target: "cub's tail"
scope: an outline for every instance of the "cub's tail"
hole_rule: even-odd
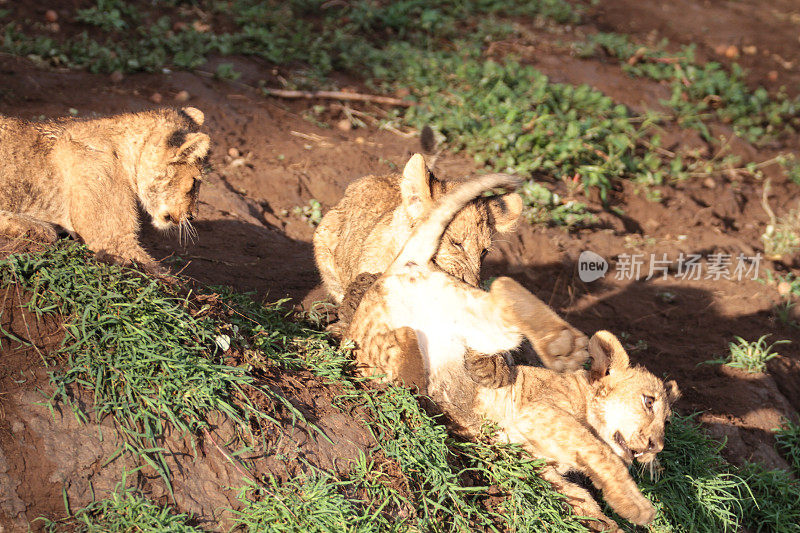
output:
[[[405,244],[403,248],[387,271],[412,263],[419,265],[425,265],[431,260],[438,250],[441,239],[448,225],[460,210],[475,198],[488,190],[499,187],[516,188],[523,181],[518,177],[506,174],[487,174],[466,182],[440,199],[434,207],[418,224]],[[421,155],[416,154],[412,157],[422,159]]]

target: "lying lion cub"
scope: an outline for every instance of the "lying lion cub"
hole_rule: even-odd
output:
[[[501,437],[521,445],[532,454],[545,458],[550,464],[541,473],[567,496],[578,514],[600,520],[603,527],[617,528],[585,490],[562,477],[570,469],[586,473],[616,512],[637,524],[648,524],[654,517],[653,507],[639,491],[626,466],[635,458],[648,464],[663,447],[665,421],[678,394],[674,381],[666,385],[644,369],[629,367],[627,355],[613,334],[601,331],[591,338],[587,354],[585,337],[560,319],[553,311],[510,278],[498,278],[487,293],[441,271],[431,260],[446,225],[462,205],[487,189],[515,184],[509,176],[489,175],[464,185],[447,195],[416,228],[399,255],[383,275],[366,291],[353,317],[348,336],[356,343],[358,361],[366,374],[385,374],[388,378],[412,384],[427,392],[447,414],[471,433],[478,432],[485,417],[499,425]],[[549,368],[574,368],[591,354],[593,370],[562,374],[549,369],[529,367],[508,368],[499,353],[517,348],[524,334]]]
[[[341,303],[346,289],[360,273],[383,273],[408,238],[413,228],[431,209],[435,201],[457,185],[453,182],[439,181],[429,172],[421,155],[416,153],[407,163],[402,175],[366,176],[349,185],[342,200],[324,216],[313,237],[316,262],[326,289],[337,303]],[[449,273],[477,287],[479,281],[481,262],[491,245],[493,234],[511,231],[522,211],[522,199],[518,194],[512,193],[490,199],[479,199],[464,207],[448,226],[433,262]]]
[[[177,226],[180,230],[193,231],[189,223],[196,203],[201,175],[201,161],[208,153],[210,141],[208,135],[197,132],[204,120],[204,114],[191,106],[178,111],[166,109],[87,120],[61,120],[33,123],[0,116],[0,233],[29,236],[51,242],[57,239],[56,225],[79,237],[99,256],[122,262],[133,261],[158,270],[152,258],[143,250],[138,241],[137,199],[151,216],[153,225],[161,230]]]

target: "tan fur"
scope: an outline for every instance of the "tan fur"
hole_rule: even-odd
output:
[[[413,228],[432,208],[436,200],[455,187],[457,183],[439,181],[429,172],[421,155],[416,154],[410,158],[401,175],[366,176],[351,184],[347,189],[343,199],[324,216],[314,235],[315,258],[325,287],[336,302],[341,302],[348,287],[360,273],[383,273],[409,237]],[[493,234],[511,231],[521,212],[522,202],[520,195],[513,193],[491,199],[479,199],[466,206],[452,221],[448,227],[434,261],[443,270],[474,286],[478,285],[482,258],[491,246]]]
[[[447,195],[416,229],[394,262],[364,295],[350,325],[348,337],[356,342],[356,358],[366,375],[383,374],[389,379],[414,384],[426,391],[448,415],[470,433],[476,433],[487,417],[500,427],[502,438],[515,442],[550,462],[542,474],[567,496],[579,514],[597,518],[603,528],[615,526],[585,490],[562,477],[567,470],[582,470],[603,492],[605,498],[620,515],[640,525],[652,521],[654,509],[638,490],[626,468],[636,452],[638,460],[649,463],[663,446],[664,424],[677,389],[666,390],[662,382],[643,369],[629,367],[627,356],[616,338],[608,332],[596,333],[588,347],[593,359],[592,370],[561,374],[551,369],[576,369],[589,356],[586,337],[558,317],[551,309],[510,278],[498,278],[487,293],[445,273],[430,261],[449,215],[453,214],[470,193],[480,194],[480,187],[496,187],[501,180],[495,175],[476,180]],[[517,347],[524,335],[529,339],[548,368],[511,367],[506,364],[502,354]],[[643,404],[643,397],[653,398],[651,411]],[[424,373],[414,366],[421,360]]]
[[[0,233],[27,236],[53,242],[57,237],[56,226],[82,239],[98,256],[120,262],[134,262],[159,270],[153,260],[141,247],[138,241],[137,199],[151,216],[154,227],[164,230],[176,226],[182,231],[194,231],[188,223],[195,208],[201,175],[201,161],[209,151],[209,137],[197,131],[205,118],[200,110],[189,107],[179,110],[166,109],[87,120],[60,120],[32,123],[0,116]]]

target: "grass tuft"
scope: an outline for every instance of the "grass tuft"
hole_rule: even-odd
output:
[[[115,492],[106,499],[93,502],[87,506],[76,511],[68,518],[57,522],[39,518],[45,531],[52,533],[68,530],[83,533],[202,533],[202,531],[190,525],[192,517],[186,514],[177,514],[172,508],[159,506],[146,499],[141,493],[131,490]]]
[[[779,344],[789,344],[790,340],[780,340],[768,345],[766,339],[771,335],[767,334],[752,342],[746,340],[741,337],[735,336],[735,342],[729,342],[729,349],[730,353],[726,359],[722,359],[710,361],[708,363],[721,363],[731,367],[743,370],[752,373],[762,373],[766,371],[767,367],[766,363],[770,360],[779,355],[779,354],[772,349]]]

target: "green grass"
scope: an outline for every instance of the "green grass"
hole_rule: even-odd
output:
[[[126,71],[157,71],[164,67],[191,69],[202,67],[209,55],[253,55],[278,65],[294,65],[289,86],[322,88],[332,83],[328,77],[335,69],[366,78],[369,86],[386,93],[408,88],[419,105],[387,121],[417,128],[428,124],[443,134],[450,151],[464,150],[492,170],[519,172],[532,178],[524,196],[530,221],[570,225],[592,223],[584,205],[570,196],[577,192],[596,193],[605,202],[618,179],[632,179],[647,186],[664,182],[671,173],[684,167],[681,161],[666,161],[647,148],[650,120],[632,116],[627,109],[591,88],[552,83],[542,73],[509,59],[499,63],[482,58],[485,43],[514,33],[510,21],[525,17],[544,16],[560,22],[576,22],[579,14],[563,0],[520,1],[470,0],[432,4],[418,0],[333,4],[321,1],[257,2],[250,0],[199,2],[199,6],[224,25],[198,32],[193,15],[179,9],[165,14],[138,4],[140,11],[120,0],[105,0],[102,6],[81,10],[81,20],[106,39],[83,33],[59,39],[32,31],[36,24],[7,23],[0,45],[1,51],[97,72]],[[563,182],[570,193],[567,198],[537,189],[534,180],[545,177]],[[215,75],[232,80],[239,74],[224,62]]]
[[[47,532],[68,531],[84,533],[200,533],[203,531],[190,525],[191,516],[186,514],[178,514],[169,506],[164,507],[154,504],[137,491],[129,490],[118,490],[106,499],[96,501],[83,508],[76,510],[73,515],[63,520],[55,521],[39,519]]]
[[[670,82],[671,97],[663,103],[675,111],[678,125],[696,128],[708,139],[712,139],[706,122],[713,120],[731,125],[737,135],[751,142],[758,143],[768,141],[782,134],[796,131],[800,125],[797,114],[800,109],[800,100],[787,98],[783,93],[772,98],[762,86],[752,90],[746,85],[743,69],[734,63],[728,70],[718,62],[696,63],[693,45],[681,47],[679,51],[671,54],[666,49],[666,41],[654,47],[645,47],[631,41],[626,35],[599,33],[588,38],[587,42],[577,46],[582,55],[591,56],[602,50],[620,61],[622,69],[634,76],[645,77],[655,80]],[[636,57],[636,61],[629,65],[629,59]]]
[[[40,255],[13,255],[2,262],[3,284],[16,283],[33,297],[27,305],[36,313],[60,313],[68,318],[60,365],[52,367],[53,384],[63,388],[52,401],[69,401],[63,390],[76,385],[94,394],[97,409],[104,409],[125,432],[140,430],[138,439],[129,435],[130,446],[146,464],[159,468],[158,453],[140,449],[171,426],[191,433],[204,426],[204,414],[210,409],[223,410],[245,434],[254,414],[230,396],[266,367],[310,370],[342,391],[334,403],[345,413],[360,413],[375,437],[376,446],[361,455],[348,475],[340,476],[311,468],[307,476],[286,482],[266,477],[243,489],[237,519],[245,530],[307,531],[585,531],[537,471],[542,463],[515,446],[493,443],[488,437],[469,442],[451,436],[440,421],[422,408],[417,397],[405,388],[366,386],[366,379],[354,377],[350,349],[335,347],[309,316],[304,321],[280,304],[262,305],[245,296],[218,288],[206,309],[196,300],[181,298],[141,276],[123,269],[92,263],[84,247],[65,243]],[[657,481],[642,475],[639,485],[658,510],[654,531],[736,531],[744,527],[761,531],[796,531],[798,483],[785,473],[749,465],[735,469],[720,456],[722,445],[712,440],[689,418],[676,417],[667,432],[667,448],[659,455],[663,468]],[[150,504],[138,494],[124,492],[70,513],[71,519],[84,522],[87,531],[127,531],[130,523],[152,524],[153,530],[188,531],[188,518]],[[219,344],[234,346],[246,361],[235,368],[214,360]],[[781,445],[796,448],[796,431],[787,428]],[[146,360],[148,369],[137,365]]]
[[[794,422],[790,420],[786,420],[782,426],[776,430],[776,441],[778,450],[788,461],[794,470],[796,475],[800,475],[800,424]]]
[[[777,345],[791,343],[787,340],[780,340],[768,345],[766,339],[771,335],[767,334],[754,341],[748,341],[739,336],[735,337],[735,342],[729,342],[729,355],[724,359],[709,361],[709,363],[721,363],[731,367],[754,373],[762,373],[766,371],[766,363],[778,355],[780,355],[772,349]]]
[[[16,283],[32,297],[25,307],[38,314],[57,314],[65,317],[65,338],[57,354],[60,363],[53,366],[49,379],[54,391],[50,400],[73,406],[76,416],[83,420],[87,417],[73,402],[73,388],[80,387],[90,391],[95,421],[111,415],[125,438],[124,451],[136,453],[162,476],[169,486],[170,475],[159,440],[170,426],[186,434],[194,434],[207,426],[205,415],[213,410],[222,413],[246,428],[249,417],[264,418],[241,394],[243,387],[255,387],[253,378],[242,368],[231,366],[222,361],[217,347],[218,333],[214,322],[204,315],[205,309],[191,309],[187,300],[155,281],[140,275],[132,275],[121,268],[87,260],[88,252],[82,245],[63,242],[41,254],[12,255],[0,262],[0,287]]]
[[[512,22],[527,17],[542,17],[565,24],[579,21],[579,10],[562,0],[521,1],[469,0],[430,3],[421,1],[329,3],[322,0],[267,1],[241,0],[195,2],[208,20],[172,1],[152,5],[114,0],[97,0],[94,6],[79,10],[77,16],[91,32],[55,37],[37,30],[37,23],[14,21],[5,24],[0,50],[62,65],[98,72],[201,68],[210,55],[252,55],[277,65],[291,66],[289,87],[322,88],[332,85],[331,72],[343,71],[364,79],[376,91],[390,93],[409,90],[418,105],[384,120],[392,126],[432,127],[442,135],[449,151],[465,151],[489,169],[519,173],[532,178],[523,190],[528,221],[570,226],[591,224],[596,220],[575,196],[581,192],[606,202],[618,180],[633,180],[655,200],[658,196],[652,187],[674,179],[714,174],[737,164],[732,155],[712,162],[660,150],[656,126],[665,119],[651,114],[637,116],[594,89],[550,82],[542,73],[509,57],[497,62],[484,59],[485,43],[515,34]],[[698,128],[708,137],[708,119],[730,123],[739,135],[753,141],[776,135],[796,123],[796,103],[785,98],[771,99],[764,90],[749,91],[737,66],[727,71],[717,63],[695,64],[691,46],[683,49],[674,63],[664,63],[667,53],[662,46],[642,50],[623,36],[600,33],[578,47],[589,56],[602,49],[621,60],[622,67],[635,75],[670,81],[673,93],[669,101],[679,125]],[[214,73],[218,78],[235,80],[241,74],[223,62]],[[561,182],[567,194],[556,194],[536,183],[542,179]],[[641,59],[630,66],[625,60],[636,54]],[[758,168],[748,165],[742,171],[757,172]]]

